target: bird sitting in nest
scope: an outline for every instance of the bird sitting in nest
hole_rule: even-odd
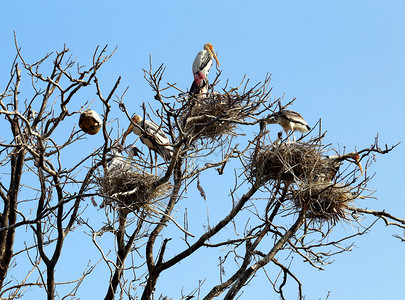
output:
[[[260,131],[262,132],[265,128],[265,124],[279,124],[287,134],[287,136],[289,131],[292,131],[293,139],[295,143],[296,139],[293,131],[299,131],[302,133],[308,132],[311,128],[301,115],[297,112],[289,110],[282,110],[276,113],[268,115],[267,118],[263,119],[260,123]]]
[[[139,153],[142,154],[142,152],[134,145],[131,146],[128,150],[128,155],[126,159],[122,156],[122,150],[123,150],[121,145],[117,145],[119,146],[114,146],[114,147],[111,152],[112,159],[109,163],[107,168],[108,172],[113,174],[116,172],[122,172],[131,171],[132,169],[132,160],[134,156],[138,156],[139,158]]]

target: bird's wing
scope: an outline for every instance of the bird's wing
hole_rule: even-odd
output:
[[[154,136],[158,143],[163,144],[168,144],[169,142],[169,140],[167,136],[160,127],[155,123],[151,121],[145,119],[144,124],[141,124],[141,127],[145,129],[146,132],[150,135]]]
[[[207,51],[206,50],[203,56],[202,55],[201,63],[199,69],[202,71],[204,71],[205,75],[209,75],[208,74],[213,63],[212,57],[210,53]]]
[[[193,73],[194,74],[195,74],[200,71],[205,71],[205,75],[207,75],[213,63],[211,54],[208,52],[210,51],[202,50],[197,55],[193,63],[192,69]]]
[[[305,126],[307,126],[309,127],[307,123],[301,115],[297,112],[289,110],[282,110],[280,113],[281,116],[287,119],[292,122],[297,123],[299,123]]]

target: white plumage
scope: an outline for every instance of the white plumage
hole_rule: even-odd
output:
[[[208,43],[204,45],[204,49],[199,52],[196,57],[194,61],[192,66],[192,70],[194,78],[194,80],[190,89],[190,94],[203,94],[208,92],[208,81],[207,77],[213,63],[214,58],[219,68],[219,62],[214,50],[212,44]]]
[[[173,149],[167,136],[159,126],[155,123],[151,121],[147,120],[143,120],[139,115],[135,115],[132,119],[133,122],[139,126],[135,126],[131,123],[128,128],[123,137],[123,143],[126,137],[131,131],[137,135],[140,136],[141,142],[145,144],[148,148],[154,151],[160,155],[165,161],[169,161],[173,154]]]
[[[280,125],[286,133],[287,135],[289,131],[292,131],[294,140],[295,138],[294,131],[300,131],[301,133],[305,133],[311,129],[310,127],[301,115],[297,112],[289,110],[282,110],[278,112],[268,116],[266,121],[270,124],[274,124],[276,123]]]
[[[138,156],[138,154],[140,151],[137,147],[133,145],[128,150],[128,155],[126,159],[122,156],[122,150],[118,148],[122,146],[115,147],[112,149],[111,154],[113,158],[110,162],[107,167],[109,173],[120,172],[124,172],[132,170],[132,160],[134,156]]]

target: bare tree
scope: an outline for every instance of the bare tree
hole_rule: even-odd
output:
[[[107,54],[107,48],[97,48],[89,67],[82,66],[69,56],[69,49],[49,54],[34,63],[26,62],[16,42],[16,57],[12,65],[9,81],[0,96],[3,136],[0,145],[2,176],[0,191],[3,206],[0,218],[0,299],[18,299],[28,292],[27,287],[43,289],[49,299],[74,297],[98,263],[87,266],[79,277],[63,283],[71,287],[69,291],[58,289],[60,283],[55,276],[55,268],[60,260],[66,236],[77,227],[85,229],[88,234],[82,237],[92,241],[100,256],[92,259],[101,260],[109,269],[105,299],[113,299],[119,294],[120,298],[169,299],[164,295],[154,295],[160,276],[191,256],[199,256],[202,248],[208,249],[218,256],[218,249],[225,249],[226,254],[219,257],[219,279],[215,285],[206,287],[203,277],[194,290],[183,293],[183,299],[199,298],[211,299],[220,295],[226,299],[234,299],[261,268],[268,266],[279,271],[279,276],[269,280],[275,291],[284,300],[283,288],[289,278],[296,281],[299,299],[304,297],[301,283],[291,264],[284,265],[275,255],[296,255],[315,268],[322,269],[332,256],[350,250],[344,243],[370,230],[361,216],[367,215],[384,220],[386,224],[405,228],[405,220],[384,211],[368,210],[360,207],[355,200],[365,201],[373,194],[365,185],[370,181],[369,168],[374,155],[389,153],[395,146],[381,149],[377,140],[368,148],[342,154],[332,146],[323,144],[323,134],[320,123],[294,143],[280,133],[275,135],[276,125],[264,126],[271,115],[290,106],[294,99],[282,105],[285,99],[271,97],[270,76],[254,86],[244,79],[240,86],[217,89],[220,71],[206,95],[190,95],[174,84],[162,85],[164,66],[154,70],[151,63],[144,76],[155,94],[153,102],[140,104],[138,113],[143,119],[152,121],[169,139],[164,146],[148,128],[135,122],[132,113],[128,111],[125,90],[117,97],[120,78],[104,92],[98,77],[99,68],[115,53]],[[232,205],[215,224],[208,223],[203,233],[195,234],[188,228],[205,225],[188,218],[187,199],[195,188],[204,200],[210,187],[202,185],[200,178],[214,172],[219,176],[234,176],[228,198]],[[77,158],[70,151],[83,140],[85,133],[75,126],[80,116],[92,104],[80,100],[80,91],[92,88],[102,111],[101,141],[98,145],[87,143],[88,152]],[[120,113],[125,124],[132,124],[147,146],[143,146],[143,155],[133,156],[131,142],[141,147],[136,135],[123,139],[123,131],[110,116],[111,110]],[[350,222],[358,227],[357,233],[333,240],[330,235],[331,230],[341,221]],[[86,217],[85,210],[89,201],[98,207],[102,225]],[[15,251],[16,234],[26,235],[29,230],[33,237]],[[165,160],[153,152],[159,147],[170,149],[170,159]],[[32,264],[24,272],[14,272],[14,268],[23,261],[23,257]],[[112,233],[115,241],[108,246],[99,242]],[[223,270],[231,264],[233,272],[226,276]],[[174,252],[167,253],[168,245],[176,245]],[[184,216],[181,222],[176,216],[180,211]],[[180,236],[167,228],[176,228]]]

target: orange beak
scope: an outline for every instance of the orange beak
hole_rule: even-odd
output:
[[[124,145],[125,141],[126,138],[129,133],[131,132],[134,125],[131,123],[130,124],[128,128],[124,134],[122,138],[122,140],[121,144]]]
[[[360,170],[362,175],[363,175],[363,170],[360,162],[360,158],[359,154],[356,153],[354,157],[355,160]]]
[[[220,64],[216,55],[215,52],[212,51],[213,56],[216,61],[216,63],[218,67],[219,68],[220,68]]]

